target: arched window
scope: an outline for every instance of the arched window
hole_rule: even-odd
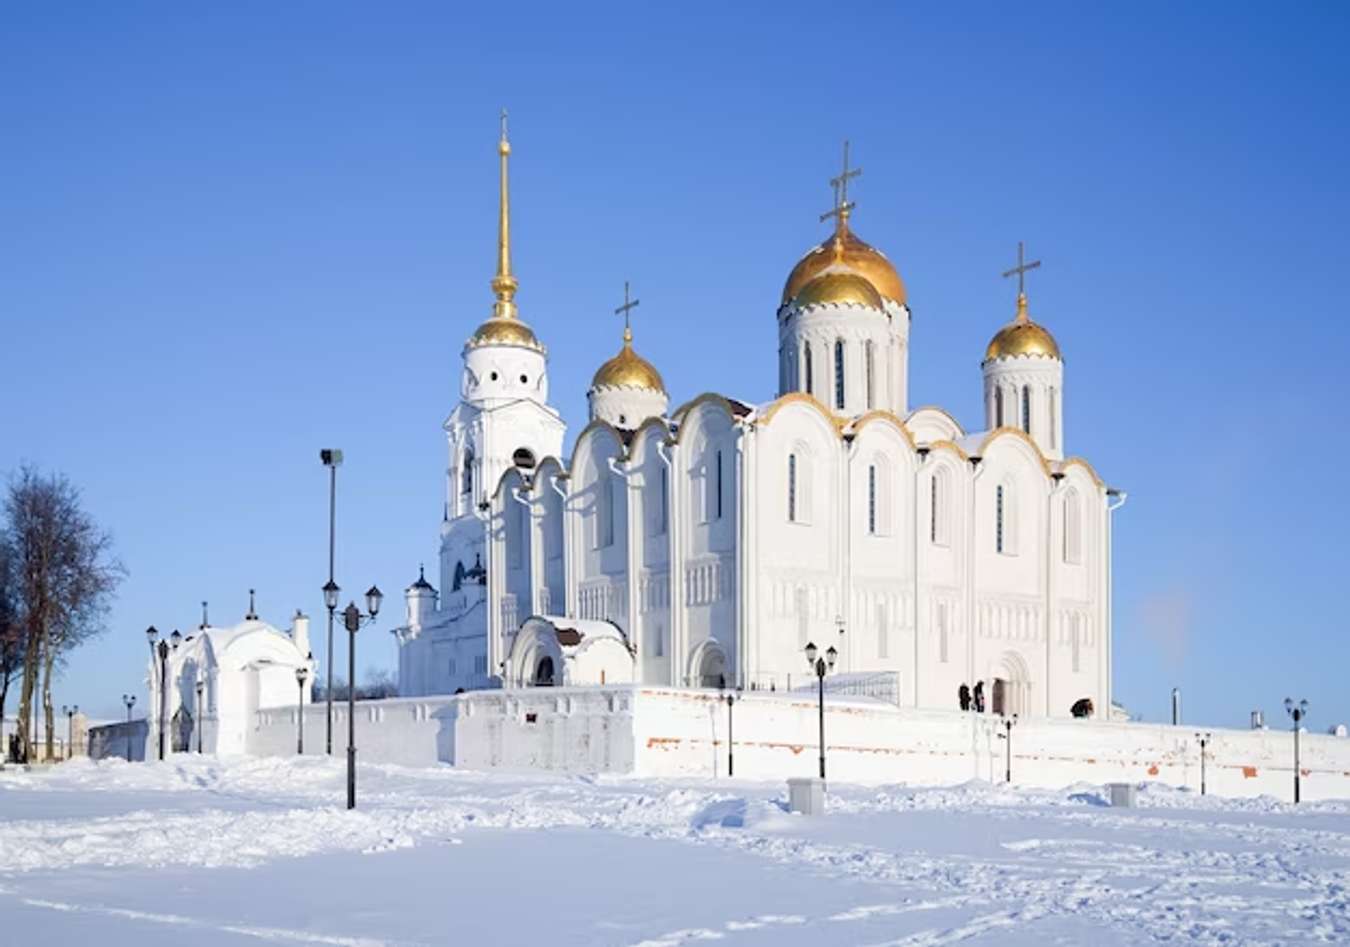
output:
[[[803,356],[805,387],[806,394],[814,394],[814,383],[812,354],[810,342],[804,343]]]
[[[1063,525],[1064,533],[1063,556],[1065,562],[1071,564],[1080,564],[1082,557],[1082,524],[1081,499],[1076,489],[1071,488],[1065,493],[1063,513]]]
[[[1059,425],[1058,416],[1058,394],[1056,388],[1049,388],[1049,412],[1050,434],[1049,439],[1051,450],[1058,450]]]
[[[884,455],[877,455],[868,468],[868,508],[867,529],[869,535],[878,536],[888,535],[890,531],[890,482],[889,465]]]
[[[877,470],[875,464],[868,467],[868,515],[867,526],[869,535],[877,535]]]
[[[1021,405],[1022,427],[1024,432],[1030,434],[1031,430],[1031,393],[1029,385],[1023,385],[1021,393]]]
[[[788,458],[788,474],[787,497],[788,520],[793,523],[798,521],[797,512],[797,492],[798,484],[797,480],[798,472],[797,467],[798,463],[797,454],[790,454]]]
[[[845,406],[845,367],[844,344],[842,340],[836,340],[834,351],[835,373],[835,406],[837,410],[843,410]]]
[[[811,515],[811,475],[810,458],[803,444],[799,445],[788,457],[788,521],[798,523],[809,523]]]
[[[668,527],[668,470],[663,464],[660,468],[655,489],[655,496],[651,497],[651,507],[652,511],[651,522],[651,535],[656,536],[664,535]]]
[[[466,448],[463,454],[461,472],[461,494],[471,494],[473,487],[473,476],[474,454],[471,448]]]
[[[466,569],[462,562],[457,562],[453,574],[452,591],[459,591],[463,584],[466,574]]]
[[[610,476],[604,476],[600,480],[595,512],[596,536],[595,544],[597,548],[605,548],[611,546],[614,540],[614,523],[615,501],[614,478]]]
[[[509,504],[511,525],[508,533],[507,540],[509,555],[509,565],[513,568],[520,568],[523,563],[523,554],[526,541],[526,508],[513,498]]]
[[[950,490],[949,483],[950,473],[944,466],[935,470],[930,480],[930,542],[936,545],[945,546],[949,544],[949,500]]]
[[[865,386],[866,410],[872,410],[875,406],[874,367],[874,342],[868,339],[865,343]]]
[[[535,457],[532,451],[527,448],[522,447],[515,450],[513,454],[513,463],[516,467],[527,470],[532,470],[535,466]]]
[[[995,408],[995,427],[1000,427],[1004,426],[1004,397],[1002,387],[995,388],[994,396]]]
[[[996,486],[996,527],[995,544],[997,553],[1008,555],[1016,555],[1017,551],[1016,522],[1017,521],[1015,492],[1011,483],[1004,483]]]
[[[723,451],[719,448],[715,454],[715,466],[714,487],[715,491],[714,518],[720,520],[723,514]]]

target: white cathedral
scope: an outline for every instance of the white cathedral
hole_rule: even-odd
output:
[[[1065,717],[1086,698],[1099,715],[1111,708],[1111,513],[1125,500],[1082,459],[1065,454],[1062,353],[1053,336],[1029,315],[1019,251],[1016,316],[996,331],[982,358],[985,424],[969,432],[941,407],[908,407],[910,309],[897,268],[851,230],[848,161],[835,186],[834,232],[791,269],[777,309],[779,395],[763,405],[709,392],[671,410],[662,377],[635,349],[627,326],[619,353],[598,368],[588,392],[590,420],[564,458],[565,422],[549,402],[546,348],[517,310],[510,254],[507,136],[500,138],[500,227],[493,313],[464,343],[460,401],[444,424],[450,447],[438,591],[422,575],[407,591],[407,624],[397,629],[400,694],[411,696],[485,688],[635,683],[682,688],[796,689],[816,682],[803,653],[808,643],[835,650],[839,680],[892,679],[901,706],[955,709],[961,685],[981,686],[992,712]]]

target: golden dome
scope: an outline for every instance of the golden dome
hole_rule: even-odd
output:
[[[864,305],[883,311],[884,306],[881,296],[869,280],[850,271],[840,269],[822,273],[804,285],[793,298],[794,304],[799,308],[822,304],[837,303]]]
[[[791,271],[783,291],[782,302],[786,303],[798,295],[804,286],[826,270],[838,265],[867,280],[881,296],[900,304],[907,303],[906,289],[896,269],[882,253],[860,239],[850,229],[842,229],[808,252]]]
[[[985,357],[986,362],[994,359],[1023,356],[1040,356],[1063,360],[1060,350],[1050,331],[1029,319],[1025,294],[1019,294],[1017,313],[1014,320],[1001,328],[988,345]]]
[[[494,316],[480,325],[468,341],[469,346],[492,344],[517,345],[539,350],[543,348],[531,328],[518,318]]]
[[[625,328],[624,341],[620,352],[601,366],[594,375],[591,388],[607,387],[630,388],[650,390],[665,393],[664,383],[659,373],[653,365],[635,352],[632,347],[631,329]]]

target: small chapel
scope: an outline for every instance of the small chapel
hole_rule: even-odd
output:
[[[459,401],[443,425],[448,442],[445,512],[440,528],[439,589],[422,574],[406,589],[407,621],[397,629],[400,695],[416,696],[484,689],[636,683],[678,688],[797,689],[817,684],[803,656],[808,645],[832,652],[831,677],[854,693],[876,693],[904,707],[955,709],[961,692],[978,686],[993,713],[1066,718],[1111,708],[1111,516],[1126,498],[1067,448],[1063,352],[1049,328],[1033,317],[1024,276],[1039,265],[1018,250],[1016,299],[978,360],[985,416],[968,428],[939,406],[911,407],[908,381],[912,315],[898,268],[855,231],[847,144],[825,238],[792,266],[773,308],[779,393],[765,404],[711,391],[673,407],[661,372],[637,348],[628,314],[638,303],[625,288],[624,331],[616,354],[596,368],[588,393],[589,421],[564,456],[565,421],[550,403],[547,348],[519,310],[511,256],[508,137],[504,117],[499,141],[499,225],[492,313],[464,342]]]

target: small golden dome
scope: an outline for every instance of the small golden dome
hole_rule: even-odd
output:
[[[861,276],[843,269],[821,273],[804,285],[793,298],[793,304],[799,308],[824,304],[855,304],[883,310],[884,304],[880,294],[870,281]]]
[[[592,381],[592,388],[609,387],[643,389],[665,393],[664,383],[659,373],[652,364],[640,356],[633,350],[631,329],[626,328],[622,348],[618,354],[604,363],[596,372]]]
[[[1039,356],[1062,360],[1060,349],[1049,331],[1028,318],[1026,294],[1019,294],[1016,318],[1000,329],[987,346],[985,362],[995,359],[1023,356]]]
[[[828,269],[838,265],[867,280],[881,296],[900,304],[906,303],[907,296],[905,287],[896,269],[883,254],[860,239],[851,230],[845,229],[842,234],[836,233],[809,251],[796,265],[790,274],[783,290],[782,302],[786,303],[798,295],[804,286]]]
[[[480,325],[468,341],[468,346],[476,346],[490,344],[516,345],[539,350],[543,348],[531,328],[517,317],[501,317],[493,316]]]

